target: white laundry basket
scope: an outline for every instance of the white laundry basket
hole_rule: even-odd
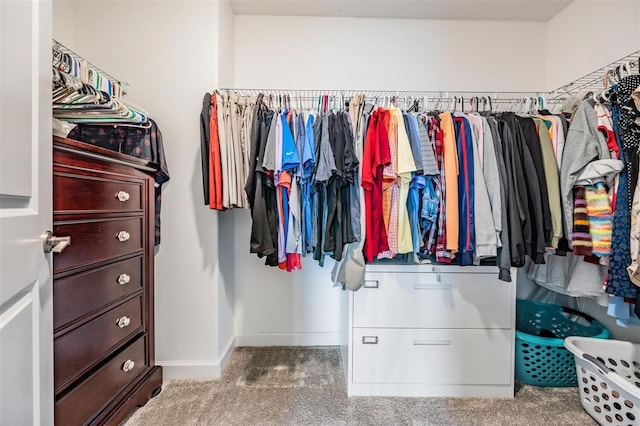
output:
[[[640,425],[640,344],[614,340],[606,340],[573,336],[565,338],[565,348],[574,354],[579,388],[583,408],[601,425],[614,425],[635,426]]]

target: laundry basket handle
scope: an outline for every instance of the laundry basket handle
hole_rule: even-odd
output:
[[[601,373],[605,375],[608,375],[610,370],[606,365],[605,363],[593,356],[589,354],[583,352],[582,357],[585,359],[591,362],[597,366],[601,371],[602,369]]]
[[[563,306],[562,308],[563,312],[567,313],[581,317],[586,320],[591,324],[591,323],[596,322],[595,318],[594,318],[587,314],[571,308]]]
[[[602,370],[602,374],[607,375],[610,370],[604,362],[589,354],[583,351],[579,346],[574,343],[574,339],[577,338],[573,336],[569,336],[564,340],[564,344],[565,348],[574,354],[575,356],[589,361],[595,365],[601,370]]]

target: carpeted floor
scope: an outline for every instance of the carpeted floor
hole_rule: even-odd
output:
[[[165,380],[162,392],[143,407],[134,412],[125,422],[124,426],[251,425],[494,425],[516,426],[595,425],[595,421],[582,409],[577,388],[546,388],[517,385],[515,399],[347,397],[339,350],[334,347],[279,347],[257,348],[236,348],[222,378],[215,381]]]

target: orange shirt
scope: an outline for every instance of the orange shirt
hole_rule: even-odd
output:
[[[458,207],[458,183],[457,179],[459,170],[458,165],[458,157],[457,153],[455,131],[452,116],[450,112],[444,112],[439,115],[441,122],[441,126],[443,137],[443,151],[446,188],[446,198],[445,202],[446,208],[446,249],[456,253],[458,252],[459,224]]]

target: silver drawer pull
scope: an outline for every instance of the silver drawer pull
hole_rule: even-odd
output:
[[[377,280],[365,280],[363,286],[365,288],[379,288],[379,281]]]
[[[131,320],[129,317],[125,316],[124,316],[117,320],[116,324],[117,324],[119,328],[124,328],[130,325]]]
[[[124,364],[122,368],[122,369],[125,373],[131,371],[135,366],[135,362],[130,359],[128,359]]]
[[[130,199],[130,195],[128,192],[124,191],[120,191],[116,193],[116,197],[119,201],[124,202],[128,201]]]
[[[413,345],[416,346],[446,346],[451,345],[451,340],[445,340],[414,340]]]
[[[452,284],[448,283],[442,283],[438,284],[415,284],[414,287],[415,290],[451,290],[452,288]]]
[[[122,242],[124,242],[130,239],[130,234],[126,231],[122,230],[124,231],[120,231],[117,235],[118,240]]]
[[[128,274],[124,273],[118,277],[117,281],[120,285],[124,285],[130,282],[131,277]]]
[[[362,344],[378,344],[378,340],[379,340],[378,336],[363,336],[362,339]]]

